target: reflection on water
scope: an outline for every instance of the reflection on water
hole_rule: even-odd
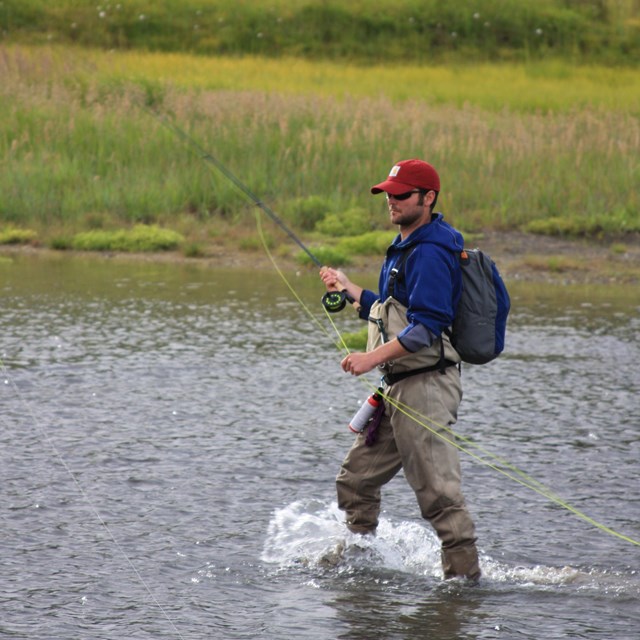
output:
[[[484,580],[478,588],[442,582],[437,539],[420,520],[412,493],[401,476],[385,487],[379,536],[364,542],[346,534],[334,501],[333,478],[352,438],[345,425],[369,388],[341,374],[331,328],[319,309],[320,286],[314,273],[289,274],[293,285],[326,330],[320,331],[274,273],[60,256],[51,259],[4,258],[0,260],[2,386],[0,421],[1,538],[0,636],[10,638],[201,638],[472,638],[634,638],[639,624],[638,546],[614,537],[483,463],[491,453],[504,458],[591,518],[633,538],[640,539],[637,479],[640,373],[640,291],[636,289],[557,287],[512,283],[513,313],[505,356],[485,367],[464,368],[465,395],[457,431],[483,448],[462,458],[466,498],[477,522]],[[341,330],[354,331],[360,324],[347,311],[334,318]],[[335,563],[324,560],[340,544],[345,549]]]

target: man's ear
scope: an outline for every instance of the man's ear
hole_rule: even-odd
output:
[[[424,200],[424,205],[430,207],[434,203],[435,199],[435,193],[433,190],[429,190],[425,195]]]

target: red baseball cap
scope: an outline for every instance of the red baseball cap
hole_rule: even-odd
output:
[[[426,162],[416,159],[412,159],[399,162],[393,166],[387,179],[371,188],[371,192],[375,194],[386,192],[393,195],[398,195],[416,189],[440,191],[440,180],[437,172],[433,166]]]

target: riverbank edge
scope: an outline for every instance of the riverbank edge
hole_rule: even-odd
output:
[[[495,261],[505,281],[513,280],[562,284],[626,284],[640,287],[640,236],[633,236],[615,243],[569,239],[515,232],[486,232],[479,240],[466,243],[468,248],[480,248]],[[10,259],[14,256],[50,257],[81,256],[90,258],[126,261],[139,261],[198,265],[204,268],[249,268],[255,270],[274,269],[274,264],[266,251],[240,249],[221,244],[212,244],[204,257],[188,257],[178,251],[150,253],[89,252],[55,250],[25,245],[6,245],[0,247],[0,256]],[[292,246],[291,253],[278,253],[272,257],[278,268],[289,271],[315,270],[315,266],[303,266],[296,258],[296,248]],[[384,256],[354,256],[352,264],[343,269],[348,272],[377,272]]]

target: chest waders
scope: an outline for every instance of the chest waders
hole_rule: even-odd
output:
[[[384,382],[389,385],[412,376],[438,370],[443,374],[448,367],[458,365],[461,359],[453,347],[447,333],[443,332],[440,337],[429,346],[392,361],[386,362],[379,366]],[[407,316],[408,308],[393,296],[398,276],[401,272],[408,253],[405,253],[398,266],[391,269],[387,288],[388,296],[383,302],[377,301],[372,305],[369,316],[369,325],[367,347],[368,352],[396,337],[408,325]]]

